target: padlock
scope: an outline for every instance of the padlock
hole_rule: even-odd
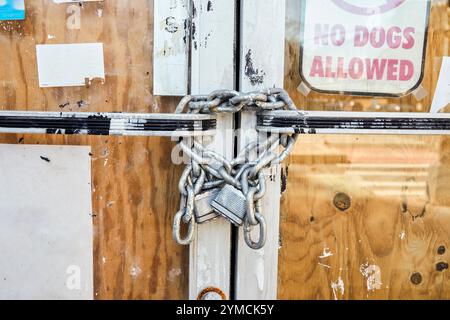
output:
[[[234,187],[230,185],[226,184],[220,191],[215,199],[212,201],[211,206],[215,209],[217,213],[231,221],[234,225],[238,226],[242,226],[246,213],[246,198],[242,192]]]
[[[215,212],[213,207],[211,205],[212,202],[216,197],[221,189],[212,189],[205,192],[199,194],[195,197],[194,204],[194,214],[196,222],[199,224],[207,222],[219,217],[219,215]]]

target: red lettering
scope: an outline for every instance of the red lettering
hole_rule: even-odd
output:
[[[355,30],[354,47],[362,47],[366,45],[369,39],[369,32],[367,28],[363,26],[357,26],[356,25]]]
[[[402,48],[405,49],[410,49],[414,46],[415,42],[413,35],[415,32],[415,28],[411,27],[406,27],[408,28],[405,28],[403,33],[404,37],[406,40],[407,41],[403,43]]]
[[[399,61],[396,59],[388,59],[387,68],[387,80],[389,80],[394,81],[398,79],[398,73],[397,75],[398,69],[398,65]]]
[[[348,73],[352,79],[360,79],[364,71],[364,64],[361,58],[354,58],[350,60]]]
[[[401,28],[394,26],[395,27],[390,28],[387,33],[387,42],[388,46],[392,49],[396,49],[400,47],[402,41],[402,37],[400,34],[401,32]]]
[[[334,78],[336,76],[335,72],[332,71],[333,61],[333,57],[329,56],[327,56],[326,59],[326,70],[325,77],[330,78]]]
[[[331,42],[336,46],[341,46],[345,41],[345,29],[343,25],[339,24],[338,25],[334,25],[331,31]],[[339,37],[338,35],[339,33]]]
[[[380,48],[384,45],[386,37],[386,33],[383,27],[378,27],[371,30],[370,37],[371,45],[375,48]]]
[[[376,81],[377,80],[381,80],[385,72],[386,67],[387,59],[365,59],[367,74],[367,79],[369,80],[373,80],[375,76]]]
[[[343,79],[347,78],[347,74],[344,70],[344,59],[343,57],[339,57],[338,60],[338,64],[337,77],[339,78],[343,78]]]
[[[411,79],[413,77],[414,73],[414,66],[412,62],[408,60],[402,60],[400,61],[399,76],[399,80],[402,81],[407,81]]]
[[[312,65],[310,72],[310,76],[313,77],[324,77],[324,70],[322,60],[323,59],[319,56],[315,56],[313,60]]]
[[[328,45],[328,39],[329,29],[329,25],[327,24],[321,25],[323,24],[316,24],[315,27],[315,32],[314,43],[317,45]],[[322,25],[323,27],[326,30],[322,30]]]

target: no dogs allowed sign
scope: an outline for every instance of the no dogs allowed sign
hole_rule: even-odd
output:
[[[303,0],[302,16],[300,72],[303,80],[311,89],[324,93],[342,93],[362,95],[402,96],[416,89],[422,81],[425,57],[428,21],[430,6],[428,0]]]

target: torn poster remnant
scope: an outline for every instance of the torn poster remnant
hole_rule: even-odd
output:
[[[24,0],[0,0],[0,20],[24,20],[25,18],[25,7]]]

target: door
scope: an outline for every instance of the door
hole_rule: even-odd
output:
[[[279,254],[278,299],[449,299],[448,252],[449,236],[448,159],[449,136],[401,135],[354,135],[318,135],[302,136],[283,171],[287,179],[287,188],[282,197],[281,218],[281,242]],[[441,67],[449,53],[449,9],[447,1],[431,1],[425,62],[424,77],[416,91],[399,97],[355,96],[347,94],[321,94],[304,86],[299,72],[301,28],[304,17],[300,2],[286,0],[285,86],[297,105],[307,110],[334,111],[393,112],[429,112],[435,96]]]
[[[448,208],[448,138],[444,135],[370,135],[355,132],[351,135],[333,134],[301,135],[294,150],[285,162],[265,169],[267,188],[261,208],[268,225],[266,245],[261,250],[251,250],[245,243],[242,228],[235,228],[223,218],[198,226],[191,247],[177,245],[172,238],[173,217],[179,208],[178,183],[185,163],[173,157],[178,153],[174,142],[164,137],[89,135],[0,134],[0,143],[17,144],[88,145],[92,151],[92,191],[94,238],[94,298],[99,299],[218,299],[295,299],[448,298],[449,213]],[[298,108],[310,111],[429,112],[444,58],[449,55],[449,27],[448,4],[443,1],[431,1],[423,76],[418,86],[397,97],[373,89],[373,95],[348,89],[343,95],[308,85],[302,78],[301,47],[302,25],[306,20],[304,1],[293,0],[135,1],[111,0],[85,2],[81,4],[27,1],[25,21],[0,22],[0,47],[3,54],[0,70],[0,104],[8,111],[172,113],[185,94],[207,94],[216,89],[232,89],[247,92],[273,87],[285,88]],[[105,72],[103,81],[95,79],[80,86],[49,87],[41,85],[35,45],[102,43]],[[215,138],[203,138],[202,143],[230,160],[249,143],[267,139],[268,135],[257,129],[256,112],[245,111],[238,114],[218,114]],[[351,1],[328,1],[342,8]],[[394,2],[400,6],[413,0]]]

